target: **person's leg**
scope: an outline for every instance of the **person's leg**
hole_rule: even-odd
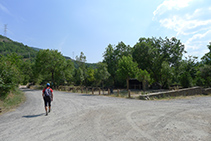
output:
[[[47,106],[45,106],[46,115],[48,115],[47,108]]]
[[[44,101],[45,107],[46,115],[48,115],[47,110],[47,105],[48,101],[47,101],[46,97],[44,97]]]
[[[51,99],[49,97],[49,113],[51,110]]]

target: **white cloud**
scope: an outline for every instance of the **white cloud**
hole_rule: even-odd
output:
[[[162,15],[164,13],[169,10],[176,9],[178,10],[182,8],[188,7],[190,2],[194,0],[165,0],[162,4],[161,3],[153,13],[154,16],[158,15]]]
[[[162,4],[158,6],[156,10],[153,12],[154,16],[153,19],[158,21],[160,24],[160,26],[164,27],[168,30],[170,30],[174,31],[177,37],[183,41],[185,45],[185,49],[190,53],[194,55],[198,54],[195,52],[199,52],[198,55],[204,55],[201,53],[206,53],[207,49],[207,45],[211,40],[211,21],[210,17],[211,13],[211,7],[206,4],[205,1],[208,2],[208,0],[203,0],[199,1],[193,0],[165,0]]]
[[[171,29],[177,32],[177,35],[183,34],[181,35],[187,35],[194,34],[202,29],[205,30],[209,29],[209,28],[211,25],[211,19],[204,20],[188,19],[184,17],[175,15],[176,16],[174,16],[170,18],[161,19],[159,22],[160,22],[161,26],[165,27],[169,29]],[[201,29],[196,29],[199,28]],[[208,28],[205,28],[206,27]]]
[[[210,40],[205,38],[207,37],[211,37],[211,30],[208,30],[207,32],[200,34],[196,34],[192,36],[192,37],[187,40],[185,44],[187,45],[186,49],[192,48],[193,49],[197,49],[200,47],[196,45],[198,45],[203,44],[205,41],[207,45],[209,41]],[[194,44],[194,45],[191,44],[195,43]]]

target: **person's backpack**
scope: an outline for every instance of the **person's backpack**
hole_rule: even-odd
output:
[[[51,92],[50,88],[46,88],[44,92],[44,95],[50,97],[51,97]]]

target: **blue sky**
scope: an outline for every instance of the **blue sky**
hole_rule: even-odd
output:
[[[0,0],[0,34],[5,35],[4,28],[7,23],[7,29],[6,36],[15,41],[17,41],[29,46],[44,49],[55,49],[59,51],[64,55],[73,58],[80,55],[82,51],[86,57],[88,63],[96,63],[103,60],[103,54],[106,48],[109,44],[116,45],[122,41],[127,45],[134,46],[140,37],[157,37],[167,38],[175,37],[181,40],[184,45],[188,55],[196,56],[200,58],[209,51],[207,46],[211,40],[211,0],[76,0],[6,0]]]

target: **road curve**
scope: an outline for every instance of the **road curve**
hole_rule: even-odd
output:
[[[82,94],[73,94],[73,93],[54,91],[54,100],[52,103],[52,110],[47,117],[45,116],[44,105],[41,95],[41,90],[34,90],[24,89],[27,99],[25,103],[12,112],[10,112],[0,116],[0,141],[38,141],[42,140],[49,141],[65,141],[69,140],[74,141],[109,141],[107,140],[116,141],[124,140],[127,141],[175,141],[196,141],[200,140],[205,141],[209,141],[211,138],[211,97],[200,97],[192,99],[163,101],[145,101],[130,99],[117,98],[101,96],[97,96]]]

